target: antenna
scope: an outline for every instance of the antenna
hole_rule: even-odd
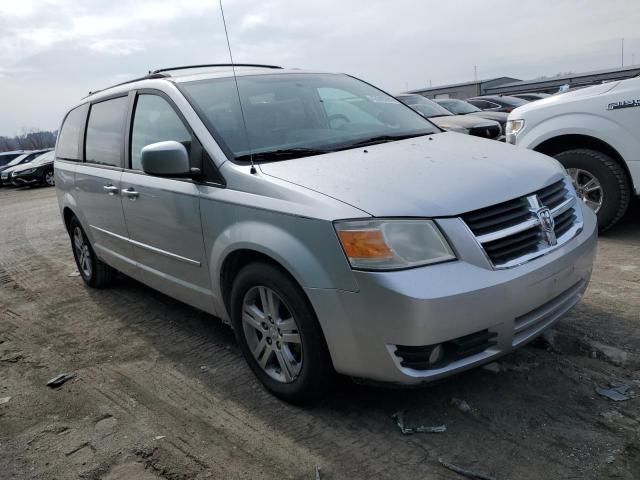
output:
[[[250,140],[246,121],[243,107],[238,85],[234,62],[225,18],[223,9],[222,0],[219,0],[219,4],[226,38],[232,70],[241,113],[246,138],[249,148],[251,169],[249,171],[253,174],[257,173],[253,160],[253,154]]]

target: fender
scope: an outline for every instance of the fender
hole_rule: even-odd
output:
[[[216,312],[225,321],[229,320],[224,303],[221,282],[221,275],[224,262],[232,252],[246,249],[255,251],[271,258],[287,270],[303,289],[313,288],[358,291],[357,284],[333,230],[333,225],[329,222],[284,215],[283,221],[289,224],[287,229],[282,228],[271,222],[258,219],[249,219],[230,225],[218,235],[208,254]],[[300,228],[290,224],[300,222]],[[341,257],[344,261],[335,261]]]
[[[624,125],[602,116],[585,113],[570,113],[554,116],[537,124],[529,131],[525,131],[523,137],[519,138],[517,144],[526,148],[535,149],[541,144],[550,139],[566,135],[576,134],[589,136],[605,142],[614,149],[626,160],[631,158],[630,146],[637,142],[632,133]]]

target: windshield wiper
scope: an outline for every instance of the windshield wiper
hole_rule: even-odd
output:
[[[251,154],[253,155],[247,154],[236,157],[236,160],[243,161],[249,161],[252,155],[254,161],[270,161],[285,160],[307,156],[318,155],[331,152],[329,150],[317,149],[313,148],[297,147],[299,148],[280,149],[272,151],[258,152]]]
[[[342,146],[341,149],[345,149],[371,145],[396,141],[411,138],[422,136],[429,135],[436,132],[430,132],[426,133],[397,135],[382,135],[373,137],[348,144]]]

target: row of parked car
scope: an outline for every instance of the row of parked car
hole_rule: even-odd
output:
[[[454,99],[439,99],[431,100],[419,94],[410,93],[396,95],[396,99],[413,109],[434,123],[442,129],[505,142],[505,131],[508,114],[516,108],[533,101],[550,96],[546,94],[524,94],[520,96],[503,96],[499,95],[474,97],[466,100]]]
[[[52,148],[44,149],[28,151],[19,150],[21,151],[0,152],[0,186],[54,186],[55,184],[53,165],[54,159],[54,152]]]

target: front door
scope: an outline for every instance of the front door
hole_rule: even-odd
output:
[[[121,180],[121,192],[124,215],[130,241],[144,282],[156,289],[206,311],[212,311],[213,307],[211,287],[202,234],[199,193],[195,184],[190,180],[155,177],[142,172],[140,159],[142,147],[156,142],[172,140],[180,142],[189,150],[192,142],[192,135],[169,102],[163,96],[145,93],[137,95],[132,120],[130,146],[130,167],[123,172]]]

